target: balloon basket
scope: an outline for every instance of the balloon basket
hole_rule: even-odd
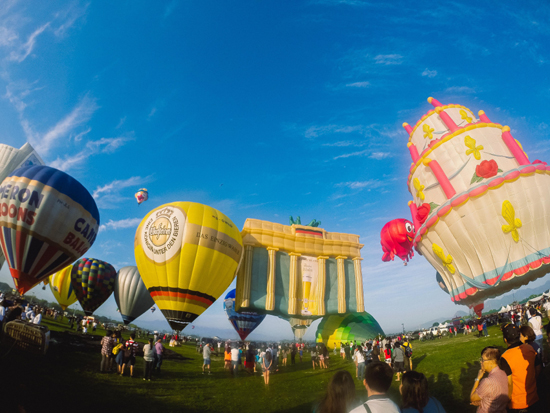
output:
[[[32,324],[24,321],[17,320],[7,323],[4,327],[4,331],[3,340],[8,346],[12,346],[33,354],[37,354],[42,355],[46,354],[49,345],[50,337],[50,332],[48,327]]]

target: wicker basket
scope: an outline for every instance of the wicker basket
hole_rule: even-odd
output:
[[[19,320],[8,322],[4,327],[4,332],[3,339],[8,345],[16,347],[34,354],[45,354],[48,348],[50,337],[50,332],[48,327],[34,324]]]

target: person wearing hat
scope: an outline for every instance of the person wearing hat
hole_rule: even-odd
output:
[[[521,343],[520,338],[520,329],[510,322],[502,327],[503,338],[508,348],[502,355],[500,361],[500,368],[506,373],[508,381],[508,396],[510,397],[509,412],[521,411],[530,412],[537,408],[538,397],[536,380],[542,368],[538,359],[536,351],[530,345]]]

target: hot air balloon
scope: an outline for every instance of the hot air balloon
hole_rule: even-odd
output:
[[[396,255],[406,263],[415,254],[412,250],[413,244],[412,242],[415,234],[415,229],[413,224],[409,221],[405,219],[395,219],[385,224],[381,231],[381,244],[384,253],[382,259],[384,261],[393,261]]]
[[[224,309],[228,317],[228,319],[239,335],[243,342],[251,332],[258,327],[265,318],[265,314],[259,314],[255,312],[236,312],[234,307],[236,291],[234,288],[226,296],[224,302]]]
[[[435,99],[428,98],[434,108],[419,120],[414,128],[407,124],[403,125],[409,136],[408,148],[413,162],[408,172],[407,185],[413,199],[408,203],[416,230],[413,242],[414,247],[438,272],[452,300],[456,303],[475,307],[489,298],[495,297],[524,285],[550,272],[550,166],[538,160],[531,162],[521,145],[511,134],[510,127],[491,122],[483,111],[479,111],[477,119],[470,109],[457,105],[443,105]]]
[[[148,200],[148,193],[147,189],[143,188],[140,188],[137,193],[136,191],[135,197],[138,204],[139,205],[144,202]]]
[[[134,247],[137,266],[147,289],[173,329],[179,331],[198,317],[227,289],[234,278],[243,251],[241,235],[236,225],[226,216],[215,209],[205,205],[189,202],[176,202],[163,205],[149,212],[141,222],[136,232]]]
[[[99,213],[94,200],[87,190],[76,180],[64,172],[45,166],[31,166],[18,169],[5,179],[0,186],[1,201],[0,206],[0,242],[2,250],[7,259],[16,287],[21,295],[52,274],[65,267],[85,253],[92,245],[96,239],[99,223]]]
[[[339,347],[340,343],[353,341],[362,342],[384,334],[383,330],[375,319],[368,313],[365,312],[361,313],[354,313],[346,315],[339,315],[325,316],[322,320],[317,329],[316,335],[318,343],[324,343],[330,350],[335,347]]]
[[[113,292],[117,274],[113,266],[103,261],[91,258],[82,258],[73,264],[71,275],[72,284],[76,295],[86,315],[91,315],[98,307],[102,305]]]
[[[71,280],[71,272],[73,267],[74,266],[70,265],[54,274],[49,277],[49,285],[52,292],[57,301],[62,308],[64,310],[71,305],[77,301],[77,298],[74,291]]]
[[[120,269],[116,278],[114,290],[115,299],[123,320],[126,325],[131,322],[153,306],[154,302],[139,274],[137,267],[133,266],[127,266]]]
[[[341,233],[331,233],[322,228],[294,223],[288,225],[247,218],[241,233],[245,247],[245,254],[237,276],[236,311],[256,311],[262,314],[271,314],[286,319],[293,317],[314,320],[325,315],[364,311],[364,299],[361,263],[361,245],[358,235]],[[314,220],[310,223],[316,225],[320,221]]]

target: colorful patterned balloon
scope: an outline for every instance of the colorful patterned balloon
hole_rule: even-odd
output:
[[[73,264],[71,275],[72,284],[78,299],[86,315],[91,315],[98,307],[102,305],[113,292],[117,274],[113,266],[105,262],[91,258],[82,258]]]
[[[66,173],[47,166],[28,166],[16,170],[0,184],[0,244],[7,261],[17,289],[22,295],[52,274],[65,267],[88,251],[96,239],[99,225],[99,213],[94,200],[87,190],[77,181]]]
[[[324,343],[330,349],[337,347],[343,342],[345,343],[351,341],[364,342],[365,340],[372,339],[379,335],[384,335],[384,332],[376,320],[367,312],[355,313],[350,314],[325,316],[319,325],[316,334],[318,343]]]
[[[148,199],[148,193],[147,189],[143,188],[141,188],[137,193],[136,191],[135,197],[138,204],[139,205],[143,202],[147,201]]]
[[[54,296],[59,304],[62,308],[64,310],[71,305],[77,301],[77,298],[74,291],[71,280],[71,272],[73,267],[74,266],[70,265],[50,276],[48,280],[50,288]]]

